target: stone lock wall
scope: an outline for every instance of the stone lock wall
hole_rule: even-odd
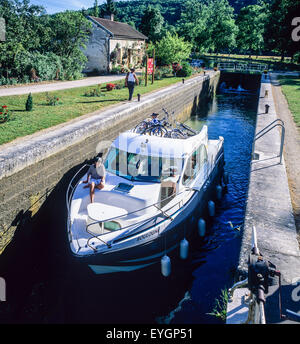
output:
[[[92,114],[81,119],[35,134],[0,147],[0,253],[2,253],[7,245],[13,238],[16,228],[33,218],[57,184],[66,178],[66,185],[74,173],[86,162],[96,156],[96,148],[99,142],[114,140],[119,133],[131,128],[154,111],[163,114],[161,108],[167,109],[170,113],[174,111],[177,120],[184,120],[197,110],[198,104],[214,94],[220,76],[219,72],[212,72],[205,76],[198,76],[152,93],[142,97],[140,102],[134,101],[130,103],[126,102]],[[65,197],[65,189],[60,197]]]

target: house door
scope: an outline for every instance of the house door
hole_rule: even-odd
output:
[[[128,49],[128,53],[127,64],[128,69],[129,68],[131,63],[132,55],[132,49]]]

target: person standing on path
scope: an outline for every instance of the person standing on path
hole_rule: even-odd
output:
[[[135,82],[137,86],[139,84],[138,79],[135,73],[135,69],[131,67],[130,72],[127,73],[125,80],[125,86],[128,87],[129,91],[129,99],[127,100],[131,101],[132,99],[133,94],[134,90]]]

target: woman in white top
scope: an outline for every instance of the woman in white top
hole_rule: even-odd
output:
[[[129,91],[129,99],[127,100],[131,101],[132,99],[133,94],[134,90],[135,82],[138,86],[139,83],[135,73],[135,69],[131,67],[130,72],[127,73],[125,80],[125,86],[128,87]]]

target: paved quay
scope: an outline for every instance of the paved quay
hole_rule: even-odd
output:
[[[88,77],[80,80],[70,81],[64,81],[48,83],[34,83],[22,86],[12,87],[0,87],[0,97],[5,96],[20,95],[32,93],[47,92],[73,88],[80,87],[95,85],[111,81],[115,81],[125,79],[126,74],[122,74],[118,75],[110,75],[104,76]]]
[[[281,165],[278,155],[280,151],[281,135],[281,128],[278,126],[256,141],[253,149],[259,160],[252,160],[243,236],[238,269],[239,274],[247,274],[247,261],[251,246],[252,226],[256,227],[258,247],[262,255],[276,266],[282,275],[282,311],[284,315],[288,309],[300,314],[300,254],[287,176],[285,162],[283,156]],[[278,118],[274,102],[270,80],[263,77],[261,85],[256,127],[256,134]],[[293,321],[280,319],[279,312],[279,293],[278,284],[269,288],[265,309],[267,323],[293,323]],[[243,302],[228,303],[228,312],[227,323],[231,324],[244,322],[247,318],[247,313],[239,311],[244,309]],[[269,111],[265,114],[265,105],[269,105]],[[237,298],[242,298],[237,292]],[[284,134],[289,136],[289,131]]]

